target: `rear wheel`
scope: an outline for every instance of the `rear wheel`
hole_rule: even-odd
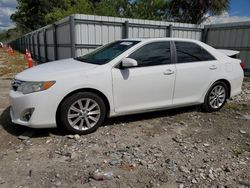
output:
[[[87,134],[93,132],[104,122],[106,115],[106,108],[102,98],[97,95],[93,93],[87,92],[79,92],[69,97],[62,103],[60,111],[60,119],[63,127],[65,128],[72,133],[81,134]]]
[[[219,81],[215,83],[211,86],[211,87],[206,95],[203,106],[202,106],[204,110],[208,112],[212,112],[220,110],[224,105],[225,104],[228,97],[228,88],[226,84],[223,82]]]

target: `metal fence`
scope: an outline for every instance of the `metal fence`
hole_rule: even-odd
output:
[[[127,38],[137,38],[160,37],[173,37],[190,38],[198,40],[201,40],[202,27],[194,24],[175,23],[159,21],[132,19],[113,17],[87,15],[75,14],[57,22],[52,25],[49,25],[27,34],[11,42],[13,48],[24,52],[27,47],[31,51],[32,57],[41,62],[46,62],[59,59],[80,56],[100,46],[118,39]]]
[[[46,26],[23,36],[11,42],[13,48],[22,52],[27,48],[31,51],[32,57],[41,62],[46,62],[66,58],[79,56],[87,53],[100,46],[118,39],[127,38],[167,37],[188,38],[200,40],[216,48],[230,49],[241,51],[240,58],[244,60],[247,69],[250,69],[250,22],[234,23],[227,24],[209,25],[204,26],[191,24],[146,20],[112,17],[76,14],[65,18],[51,25]]]
[[[240,59],[241,59],[245,62],[247,70],[248,69],[250,69],[250,22],[237,22],[235,23],[220,24],[212,25],[206,25],[204,28],[204,39],[206,43],[216,48],[223,49],[227,49],[236,50],[240,51]]]

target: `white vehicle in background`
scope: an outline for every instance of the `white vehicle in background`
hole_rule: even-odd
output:
[[[24,71],[15,76],[10,92],[11,118],[14,123],[34,128],[47,128],[59,126],[65,128],[72,133],[85,134],[95,131],[109,117],[167,109],[200,104],[205,111],[211,112],[221,110],[227,99],[240,93],[243,80],[243,71],[240,60],[231,58],[210,46],[195,40],[171,38],[160,38],[158,39],[128,39],[116,41],[106,45],[88,54],[78,58],[61,60],[40,65]]]

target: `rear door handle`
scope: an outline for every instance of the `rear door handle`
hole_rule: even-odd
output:
[[[213,65],[209,67],[210,70],[214,70],[218,68],[217,67],[216,65]]]
[[[165,75],[169,75],[174,74],[174,70],[170,69],[166,69],[168,70],[165,70],[163,74]]]

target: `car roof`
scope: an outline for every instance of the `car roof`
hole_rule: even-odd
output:
[[[167,40],[181,41],[196,42],[200,42],[197,40],[185,38],[175,38],[169,37],[165,37],[163,38],[134,38],[120,39],[123,41],[139,41],[143,42],[152,41]]]

